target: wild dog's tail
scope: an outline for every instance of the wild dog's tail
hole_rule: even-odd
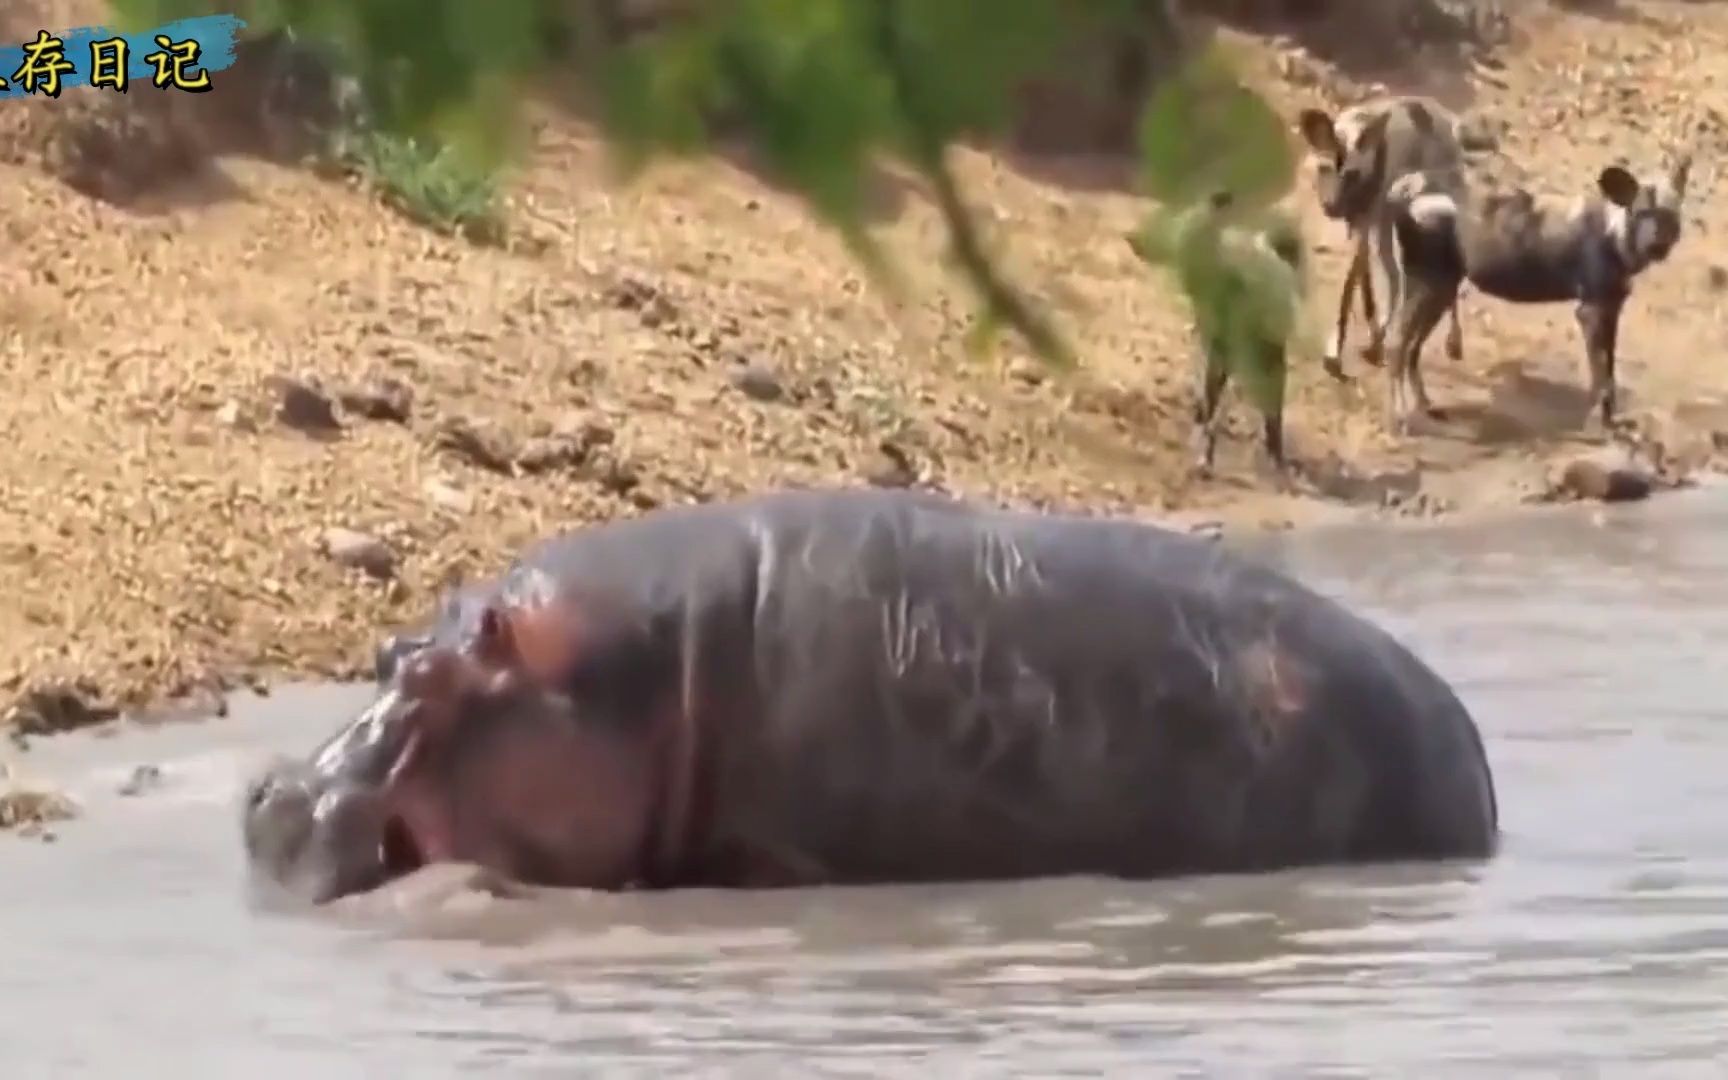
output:
[[[1387,188],[1386,197],[1387,203],[1395,208],[1407,207],[1417,197],[1429,190],[1430,182],[1426,174],[1421,172],[1412,172],[1398,177]]]
[[[1459,212],[1459,206],[1453,195],[1439,187],[1429,173],[1413,172],[1397,178],[1387,189],[1386,202],[1397,218],[1408,217],[1411,222],[1420,228],[1434,228],[1454,222]]]
[[[1460,209],[1457,199],[1447,191],[1437,189],[1430,177],[1421,173],[1412,173],[1399,178],[1388,189],[1388,206],[1392,213],[1393,232],[1400,264],[1408,268],[1419,264],[1437,271],[1444,268],[1461,273],[1461,255],[1458,249],[1457,225]]]

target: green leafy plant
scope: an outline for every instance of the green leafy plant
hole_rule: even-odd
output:
[[[1004,328],[1017,332],[1044,358],[1060,365],[1075,360],[1062,332],[1001,270],[948,161],[948,149],[962,139],[1001,133],[1013,117],[1017,91],[1031,79],[1055,75],[1081,43],[1152,31],[1178,42],[1177,28],[1164,0],[694,0],[647,34],[617,35],[617,3],[600,0],[109,0],[119,18],[132,29],[229,9],[259,31],[285,27],[331,48],[359,80],[380,140],[369,147],[370,166],[404,201],[447,223],[481,215],[492,190],[477,178],[509,158],[521,101],[558,80],[573,78],[598,103],[600,120],[628,176],[662,156],[702,154],[713,145],[720,118],[844,240],[884,287],[894,288],[891,262],[867,230],[865,171],[877,158],[896,160],[920,174],[946,225],[955,266],[979,299],[978,343]],[[1266,102],[1236,78],[1236,66],[1219,48],[1202,42],[1171,51],[1187,59],[1166,72],[1144,113],[1140,139],[1144,191],[1177,215],[1214,190],[1226,190],[1243,207],[1266,206],[1289,188],[1295,172],[1283,125]],[[1206,325],[1226,326],[1232,305],[1262,301],[1206,286],[1207,274],[1191,269],[1174,276]],[[1203,229],[1172,251],[1198,268],[1214,236]]]
[[[1273,205],[1293,184],[1295,159],[1283,137],[1281,119],[1263,99],[1238,82],[1222,49],[1199,52],[1171,75],[1149,103],[1141,126],[1147,181],[1160,205],[1129,243],[1144,262],[1168,270],[1189,302],[1202,348],[1220,355],[1257,407],[1274,409],[1282,402],[1288,355],[1312,356],[1318,346],[1303,316],[1309,263],[1296,219]]]
[[[500,212],[498,175],[491,169],[477,168],[442,145],[429,145],[418,139],[392,132],[367,130],[356,133],[342,142],[342,158],[378,187],[388,202],[414,221],[482,243],[499,243],[505,230]]]

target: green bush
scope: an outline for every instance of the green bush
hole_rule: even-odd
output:
[[[962,138],[1003,131],[1013,116],[1016,91],[1032,78],[1056,76],[1079,43],[1151,30],[1176,40],[1166,0],[700,0],[647,34],[621,37],[613,0],[238,0],[118,0],[109,1],[129,29],[222,10],[235,11],[257,32],[286,27],[327,47],[359,80],[375,132],[359,140],[360,159],[393,197],[428,219],[451,225],[493,219],[490,173],[516,149],[510,137],[523,99],[555,79],[573,78],[599,106],[600,121],[626,170],[639,170],[659,156],[701,154],[712,145],[714,117],[726,116],[773,172],[839,233],[884,287],[893,287],[891,265],[866,228],[865,170],[877,158],[895,159],[922,174],[944,218],[957,266],[978,297],[980,341],[1002,326],[1017,332],[1052,363],[1072,361],[1065,338],[990,259],[945,151]],[[1239,207],[1263,206],[1290,188],[1294,169],[1282,124],[1269,105],[1243,85],[1218,47],[1201,43],[1160,75],[1140,125],[1144,191],[1174,213],[1215,191],[1228,191]],[[1182,245],[1174,258],[1200,258],[1196,245]],[[1208,324],[1232,317],[1223,310],[1202,312]],[[1189,302],[1203,308],[1219,301],[1189,292]],[[1177,272],[1179,286],[1196,275]]]
[[[497,244],[503,237],[497,171],[478,167],[451,151],[449,147],[390,131],[363,130],[341,139],[341,159],[374,184],[392,206],[413,220],[445,232],[461,235],[476,243]]]

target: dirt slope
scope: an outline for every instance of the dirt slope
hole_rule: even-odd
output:
[[[627,191],[611,185],[600,145],[575,121],[542,118],[535,157],[512,184],[509,243],[489,249],[434,235],[391,212],[362,186],[239,155],[201,158],[234,146],[234,118],[215,117],[194,151],[129,142],[111,164],[135,198],[124,208],[62,184],[41,148],[91,106],[83,89],[57,102],[0,102],[0,366],[13,390],[0,400],[0,691],[16,723],[35,729],[92,718],[91,706],[136,705],[228,676],[354,674],[381,628],[422,617],[445,581],[495,570],[523,542],[580,521],[781,484],[912,481],[1012,502],[1275,523],[1377,508],[1391,496],[1428,511],[1509,503],[1541,493],[1550,464],[1578,450],[1564,435],[1582,374],[1568,310],[1526,311],[1466,300],[1466,361],[1429,360],[1436,399],[1477,403],[1452,430],[1400,447],[1380,435],[1376,383],[1339,388],[1313,368],[1297,372],[1289,420],[1296,452],[1329,478],[1318,492],[1270,496],[1246,453],[1227,443],[1220,478],[1200,484],[1188,475],[1186,318],[1121,242],[1143,210],[1096,162],[1030,169],[972,150],[959,161],[973,201],[989,215],[1014,267],[1061,315],[1087,362],[1079,375],[1050,379],[1011,347],[992,362],[965,358],[968,300],[946,274],[935,216],[915,190],[884,179],[882,228],[909,279],[898,303],[868,285],[839,245],[792,201],[731,164],[672,166]],[[1243,34],[1254,63],[1284,105],[1362,95],[1373,81],[1434,91],[1504,122],[1507,152],[1573,187],[1618,152],[1643,160],[1664,114],[1683,99],[1720,106],[1728,60],[1728,7],[1698,3],[1627,4],[1596,15],[1531,2],[1486,68],[1406,55],[1399,79],[1328,60],[1326,29],[1304,28],[1305,45]],[[1643,286],[1624,320],[1623,380],[1672,450],[1706,460],[1728,378],[1712,358],[1723,332],[1716,235],[1725,222],[1712,188],[1722,140],[1712,128],[1701,151],[1692,235]],[[311,435],[282,421],[280,376],[373,395]],[[320,543],[336,527],[386,543],[397,563],[383,579],[341,564]],[[66,28],[90,22],[88,5],[54,3],[40,19]],[[1329,305],[1338,270],[1332,250],[1316,306]],[[363,417],[399,405],[410,394],[406,421]],[[318,403],[292,399],[291,416],[314,422]],[[133,135],[186,120],[151,115]],[[8,16],[10,37],[38,22]]]

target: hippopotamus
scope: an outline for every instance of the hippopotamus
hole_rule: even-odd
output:
[[[247,787],[243,838],[254,877],[316,904],[370,890],[431,863],[466,863],[526,885],[604,890],[879,884],[1088,875],[1135,879],[1376,861],[1489,859],[1500,835],[1494,782],[1477,724],[1448,684],[1389,633],[1295,580],[1206,539],[1134,520],[1009,510],[938,495],[886,489],[785,491],[649,513],[577,529],[525,551],[495,581],[465,588],[434,624],[383,650],[376,698],[301,761],[279,760]]]

